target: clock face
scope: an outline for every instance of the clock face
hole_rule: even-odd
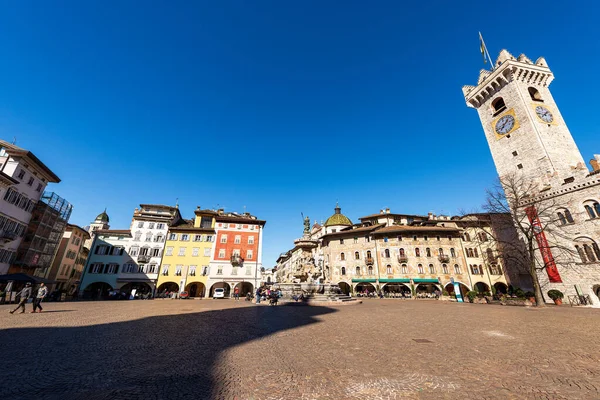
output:
[[[542,106],[537,106],[535,109],[537,116],[543,121],[548,123],[552,123],[553,121],[553,116],[550,111],[546,108]]]
[[[506,115],[502,117],[496,122],[495,127],[496,132],[500,135],[504,135],[508,133],[512,130],[515,125],[515,118],[511,115]]]

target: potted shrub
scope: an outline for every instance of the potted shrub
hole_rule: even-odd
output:
[[[535,303],[535,294],[533,292],[529,291],[527,291],[526,293],[525,291],[524,297],[528,299],[531,303]]]
[[[564,295],[560,290],[552,289],[547,292],[548,296],[553,300],[556,305],[561,305],[562,303],[562,299],[564,296]]]
[[[518,288],[513,291],[513,295],[517,297],[518,298],[525,298],[525,293],[522,289]]]
[[[478,293],[475,291],[470,291],[466,294],[469,301],[471,303],[473,303],[475,298],[477,297]]]

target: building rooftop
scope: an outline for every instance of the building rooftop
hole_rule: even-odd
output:
[[[47,176],[48,181],[54,183],[59,183],[61,179],[30,151],[19,147],[3,140],[0,140],[0,147],[4,148],[9,155],[11,156],[24,158],[41,169]]]
[[[98,230],[94,232],[98,235],[105,235],[124,236],[130,236],[131,238],[131,234],[130,230],[119,230],[109,229],[106,229],[102,230]]]
[[[334,214],[327,219],[324,225],[325,227],[332,226],[351,226],[353,225],[350,219],[341,213],[341,209],[337,203],[336,202],[336,206],[334,209]]]

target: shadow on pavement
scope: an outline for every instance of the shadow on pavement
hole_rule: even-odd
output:
[[[184,314],[148,317],[138,320],[80,327],[22,328],[0,330],[1,356],[2,398],[19,399],[160,399],[219,399],[219,377],[216,372],[221,353],[229,348],[282,331],[293,329],[318,322],[315,317],[337,311],[331,308],[311,306],[307,307],[244,307]],[[247,365],[248,374],[253,374],[260,360],[247,359],[238,361]]]

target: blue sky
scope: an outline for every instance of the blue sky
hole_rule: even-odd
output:
[[[273,266],[279,253],[288,249],[302,232],[301,212],[320,222],[332,214],[336,200],[352,220],[387,207],[398,213],[453,213],[478,207],[495,178],[495,169],[475,110],[465,107],[461,86],[475,83],[483,65],[476,32],[482,31],[493,59],[503,47],[533,59],[544,55],[557,78],[550,88],[586,160],[600,152],[598,116],[600,24],[596,23],[600,7],[592,2],[574,2],[569,8],[557,0],[526,8],[522,2],[483,3],[478,2],[330,2],[321,0],[296,2],[266,1],[213,2],[121,1],[3,2],[0,9],[0,137],[32,151],[63,179],[51,188],[74,204],[71,222],[85,226],[107,206],[113,228],[128,228],[134,207],[142,203],[179,204],[184,216],[191,217],[196,206],[248,212],[267,220],[264,239],[265,266]]]

